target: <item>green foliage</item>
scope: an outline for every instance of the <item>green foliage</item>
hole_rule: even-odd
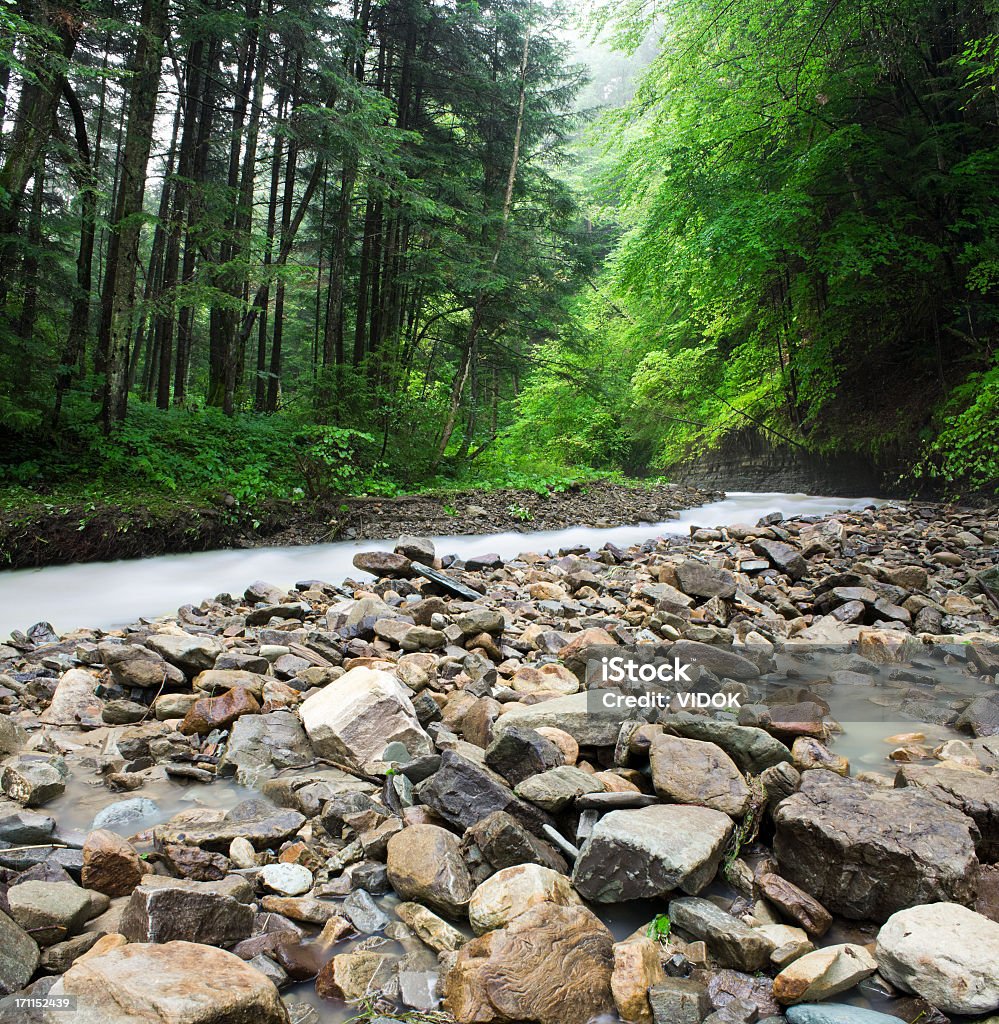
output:
[[[671,921],[667,913],[661,913],[656,915],[648,927],[646,933],[648,938],[652,939],[661,943],[665,943],[668,939],[671,929]]]

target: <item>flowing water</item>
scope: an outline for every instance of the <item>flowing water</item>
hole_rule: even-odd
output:
[[[266,547],[190,553],[114,562],[78,564],[0,573],[0,639],[16,629],[23,630],[38,621],[49,621],[59,633],[82,627],[108,628],[176,611],[178,607],[226,592],[240,593],[256,579],[287,587],[302,579],[320,579],[337,584],[348,576],[359,576],[351,561],[358,551],[392,545],[387,541],[359,540],[292,547]],[[824,515],[840,510],[862,508],[874,499],[841,499],[800,494],[735,492],[721,501],[681,512],[677,519],[655,524],[640,524],[602,529],[582,525],[554,531],[510,532],[487,535],[434,537],[438,552],[463,557],[492,552],[508,558],[527,551],[547,551],[583,544],[595,549],[609,542],[622,547],[662,535],[687,535],[691,525],[712,526],[756,522],[760,517],[775,512],[791,515]]]

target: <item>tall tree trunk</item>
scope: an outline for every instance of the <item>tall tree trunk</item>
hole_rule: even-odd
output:
[[[153,133],[162,49],[167,27],[167,0],[143,0],[138,38],[130,83],[128,123],[123,156],[122,174],[114,220],[114,228],[118,236],[117,258],[107,271],[105,290],[110,292],[109,315],[105,328],[107,355],[102,413],[102,422],[106,432],[124,419],[127,407],[128,356],[134,306],[136,275],[146,173]]]

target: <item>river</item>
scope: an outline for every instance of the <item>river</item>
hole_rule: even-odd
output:
[[[81,627],[108,628],[173,612],[182,604],[196,603],[224,592],[241,593],[251,583],[260,579],[285,588],[302,579],[320,579],[337,584],[349,576],[366,576],[352,567],[352,557],[360,550],[391,546],[391,542],[363,540],[291,547],[264,547],[178,554],[123,561],[64,565],[0,573],[0,638],[46,620],[60,633]],[[663,522],[600,529],[583,525],[552,531],[514,531],[485,535],[452,535],[433,538],[439,553],[466,557],[492,551],[506,558],[528,551],[544,551],[583,545],[596,549],[609,542],[623,547],[662,535],[688,535],[691,524],[705,527],[756,522],[760,517],[776,512],[790,515],[824,515],[840,510],[862,508],[876,499],[854,499],[782,493],[731,492],[724,500],[680,512],[679,518]]]

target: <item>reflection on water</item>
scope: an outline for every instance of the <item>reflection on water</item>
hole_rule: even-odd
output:
[[[287,587],[302,579],[321,579],[337,584],[348,576],[365,576],[352,568],[352,557],[360,550],[389,546],[392,542],[364,540],[292,547],[268,547],[160,556],[148,559],[71,565],[0,573],[0,638],[43,619],[62,632],[81,627],[106,628],[135,621],[141,616],[156,616],[174,612],[180,605],[199,602],[223,592],[240,593],[256,579]],[[732,492],[727,499],[680,513],[679,518],[662,523],[600,529],[583,526],[554,531],[514,532],[475,536],[446,536],[434,538],[439,553],[465,557],[492,551],[506,558],[528,551],[553,550],[583,544],[596,549],[609,542],[623,547],[662,535],[687,535],[691,525],[712,526],[756,522],[760,517],[779,511],[786,515],[821,515],[871,504],[872,499],[844,499],[796,494]]]

